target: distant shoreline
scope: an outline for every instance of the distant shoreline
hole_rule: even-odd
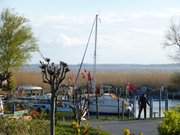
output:
[[[151,64],[147,65],[139,64],[97,64],[96,69],[97,67],[97,72],[172,72],[180,72],[180,64]],[[39,65],[37,64],[27,64],[29,65],[25,65],[19,70],[21,71],[32,72],[36,72],[40,71]],[[93,65],[91,64],[85,64],[82,66],[82,70],[87,69],[85,70],[92,71],[93,69]],[[69,65],[70,70],[76,72],[78,70],[79,66],[78,64],[76,65]]]

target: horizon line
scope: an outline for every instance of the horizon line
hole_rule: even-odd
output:
[[[176,65],[180,64],[180,63],[161,63],[163,64],[157,63],[144,64],[138,63],[100,63],[95,65],[144,65],[144,66],[148,65],[146,66],[151,65]],[[23,64],[26,65],[38,65],[41,63],[29,63],[27,64]],[[91,63],[85,63],[82,65],[94,65]],[[72,64],[67,64],[70,65],[80,65],[80,63],[74,64],[76,63]],[[57,64],[56,62],[55,64]]]

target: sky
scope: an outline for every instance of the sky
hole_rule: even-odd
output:
[[[8,8],[12,9],[12,11],[24,16],[29,19],[29,24],[32,28],[34,34],[38,41],[39,49],[45,57],[49,57],[53,61],[57,63],[60,61],[64,61],[70,64],[79,64],[82,58],[88,37],[96,14],[99,15],[97,40],[97,63],[100,64],[162,64],[175,63],[175,61],[168,57],[174,54],[175,48],[172,47],[164,48],[163,45],[167,31],[171,23],[171,20],[178,20],[180,17],[180,0],[103,0],[0,0],[0,12],[4,9]],[[93,35],[89,45],[86,57],[84,62],[89,64],[93,63],[94,45],[94,35]],[[35,64],[42,60],[41,56],[37,52],[33,54],[31,60],[27,63],[31,63]]]

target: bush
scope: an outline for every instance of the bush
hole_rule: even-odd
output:
[[[162,135],[180,135],[180,112],[173,110],[171,111],[165,112],[165,116],[163,120],[163,121],[159,127],[159,134]]]
[[[110,134],[106,132],[99,129],[95,129],[90,127],[88,123],[87,123],[80,127],[78,123],[76,122],[72,122],[72,125],[71,126],[74,130],[74,135],[108,135]]]
[[[47,121],[35,120],[29,121],[13,119],[3,118],[1,118],[0,121],[0,135],[21,135],[19,134],[24,135],[43,135],[47,134],[48,131],[49,133],[49,122]]]
[[[124,128],[123,131],[123,135],[136,135],[129,130],[131,129],[125,128]],[[144,135],[141,131],[138,135]]]
[[[0,135],[48,135],[50,132],[50,124],[48,120],[41,120],[35,119],[30,121],[26,121],[21,119],[14,119],[4,118],[0,118]],[[56,135],[75,135],[76,130],[71,126],[73,125],[67,124],[63,124],[60,122],[58,122],[55,129],[56,131]],[[109,135],[109,134],[100,130],[92,128],[88,126],[82,126],[84,127],[80,127],[81,131],[80,135]]]
[[[178,106],[173,109],[173,110],[180,113],[180,106]]]

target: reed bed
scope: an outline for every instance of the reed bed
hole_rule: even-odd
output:
[[[164,85],[166,86],[170,84],[170,80],[172,75],[172,73],[166,72],[98,72],[96,75],[96,80],[98,85],[105,84],[111,84],[119,86],[124,86],[129,82],[135,84],[136,86],[147,85],[157,87],[161,87],[159,86]],[[16,79],[17,85],[33,85],[40,86],[46,89],[49,89],[48,85],[43,83],[42,81],[41,74],[40,72],[15,72],[14,75]],[[64,82],[65,84],[69,84],[68,77],[69,79],[70,74],[68,74],[66,78],[67,78]],[[85,80],[81,78],[80,81],[81,84],[86,84],[86,80]]]

